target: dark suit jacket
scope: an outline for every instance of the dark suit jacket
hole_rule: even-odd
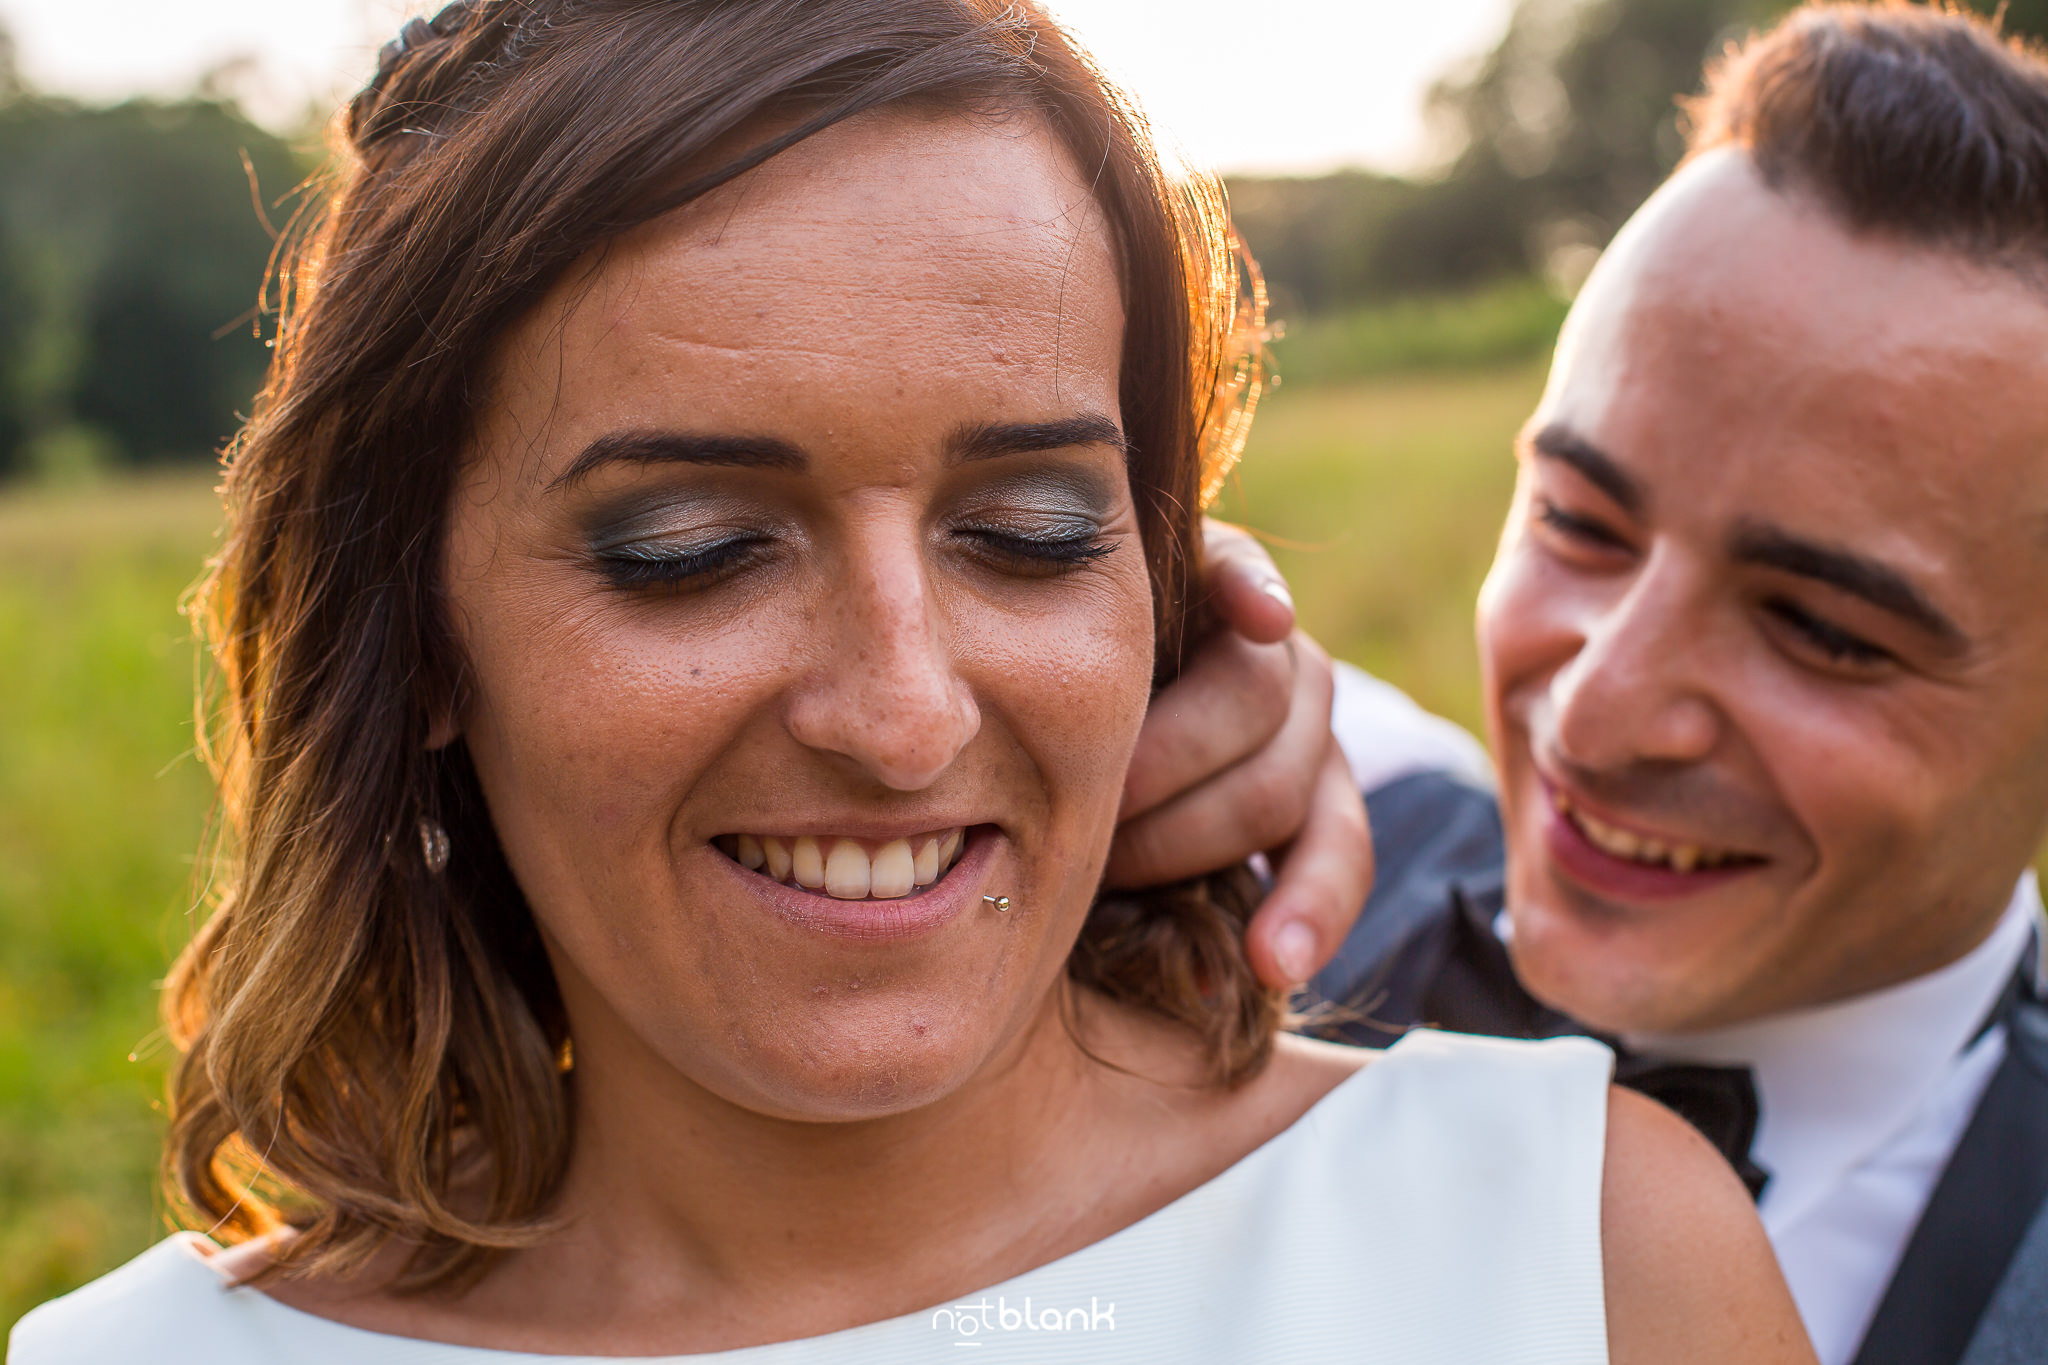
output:
[[[2032,962],[2002,1001],[1999,1017],[2008,1028],[2008,1050],[1929,1200],[1860,1349],[1854,1365],[2048,1365],[2048,1003]],[[1504,843],[1498,810],[1490,794],[1444,774],[1424,772],[1367,793],[1378,866],[1378,878],[1364,913],[1334,960],[1309,987],[1317,1032],[1379,1047],[1417,1023],[1496,1036],[1542,1037],[1584,1030],[1523,992],[1492,926],[1504,897]]]

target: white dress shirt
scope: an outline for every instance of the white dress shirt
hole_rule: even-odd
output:
[[[1367,793],[1419,772],[1444,772],[1489,790],[1494,784],[1492,765],[1484,746],[1459,724],[1425,710],[1401,690],[1348,663],[1335,662],[1332,728],[1358,789]]]
[[[1963,958],[1917,979],[1830,1005],[1704,1033],[1626,1038],[1631,1047],[1658,1057],[1751,1066],[1759,1095],[1760,1121],[1751,1156],[1771,1175],[1758,1210],[1822,1365],[1849,1365],[1924,1208],[2006,1050],[2005,1030],[1997,1025],[1978,1034],[2044,919],[2039,885],[2031,871],[2017,885],[2007,910],[1987,938]],[[1362,787],[1368,791],[1419,770],[1439,769],[1470,778],[1473,739],[1449,721],[1430,715],[1388,684],[1339,665],[1332,726]]]

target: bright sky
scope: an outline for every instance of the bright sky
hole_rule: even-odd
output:
[[[1512,0],[1156,0],[1049,0],[1051,7],[1139,99],[1155,122],[1195,163],[1226,170],[1320,171],[1348,163],[1395,170],[1416,169],[1430,155],[1420,109],[1428,84],[1449,67],[1492,46],[1504,27]],[[381,45],[408,15],[438,6],[439,0],[0,0],[0,20],[15,36],[24,75],[37,87],[99,99],[187,91],[204,71],[240,56],[256,60],[231,86],[261,119],[283,125],[310,104],[329,105],[365,78]]]

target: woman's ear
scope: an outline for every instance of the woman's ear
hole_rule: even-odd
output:
[[[462,736],[469,692],[459,669],[441,667],[432,670],[432,679],[423,690],[422,702],[429,723],[423,747],[430,752],[442,750]]]
[[[430,715],[430,723],[425,745],[427,751],[438,751],[453,743],[461,734],[462,728],[455,708],[452,704],[438,709]]]
[[[442,750],[460,738],[464,730],[470,692],[467,658],[451,620],[452,607],[443,591],[436,589],[424,651],[424,667],[417,676],[414,697],[425,713],[429,725],[423,747],[430,753]]]

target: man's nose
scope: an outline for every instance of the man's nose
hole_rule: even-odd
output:
[[[1552,676],[1550,694],[1561,756],[1588,769],[1613,771],[1640,763],[1693,763],[1710,756],[1720,739],[1721,713],[1712,696],[1707,653],[1712,647],[1711,630],[1696,592],[1682,568],[1654,557],[1620,596],[1588,605],[1580,626],[1581,644],[1574,656]]]
[[[787,723],[792,734],[808,747],[842,756],[890,789],[914,792],[933,783],[979,730],[980,714],[973,693],[955,665],[947,625],[933,598],[926,568],[915,544],[869,545],[853,558],[838,583],[828,589],[818,620],[820,635],[816,666],[792,698]]]

